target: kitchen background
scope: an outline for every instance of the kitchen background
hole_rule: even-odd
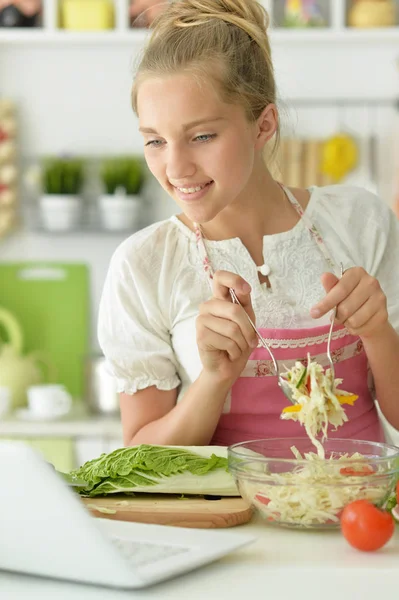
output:
[[[142,159],[142,143],[129,100],[132,73],[148,33],[147,26],[163,4],[150,0],[0,0],[0,437],[24,438],[39,448],[59,468],[64,470],[123,444],[114,387],[104,373],[96,336],[97,308],[106,271],[113,251],[133,230],[174,214],[175,205],[146,171]],[[273,166],[274,174],[293,186],[345,182],[368,187],[399,213],[399,0],[265,0],[264,4],[272,18],[271,41],[279,90],[283,140]],[[40,382],[62,384],[65,388],[47,388],[27,397],[26,389]],[[58,414],[48,408],[58,402]]]

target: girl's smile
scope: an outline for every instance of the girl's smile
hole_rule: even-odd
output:
[[[182,187],[174,186],[176,194],[182,202],[189,203],[195,202],[201,200],[212,189],[214,185],[214,181],[210,181],[204,184],[192,184]]]

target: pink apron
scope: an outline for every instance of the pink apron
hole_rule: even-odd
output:
[[[227,445],[253,439],[276,437],[307,437],[305,429],[298,422],[282,420],[280,416],[283,408],[290,403],[279,388],[269,353],[266,349],[259,345],[252,353],[244,370],[233,386],[226,400],[220,420],[214,434],[211,445]],[[352,335],[343,327],[335,327],[331,345],[331,351],[335,365],[335,377],[343,379],[342,389],[360,396],[353,406],[345,405],[348,421],[336,431],[329,429],[329,437],[347,438],[381,442],[385,441],[383,430],[375,405],[372,378],[361,339]],[[326,351],[329,325],[306,329],[258,329],[270,346],[282,372],[292,366],[297,359],[306,363],[308,354],[321,365],[328,366]],[[308,220],[301,207],[289,190],[284,188],[286,195],[305,223],[333,272],[338,272],[316,227]],[[212,278],[213,273],[200,227],[196,226],[197,243],[207,275]]]

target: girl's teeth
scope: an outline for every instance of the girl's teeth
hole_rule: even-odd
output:
[[[189,193],[193,193],[201,191],[205,186],[198,186],[194,188],[178,188],[179,190],[180,191],[187,194]]]

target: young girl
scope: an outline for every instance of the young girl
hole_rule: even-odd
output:
[[[399,230],[395,215],[375,196],[361,188],[336,186],[289,189],[273,179],[264,161],[264,151],[271,139],[278,139],[279,126],[274,76],[267,34],[267,14],[255,0],[184,0],[172,2],[159,19],[138,69],[132,96],[144,142],[146,161],[152,173],[181,209],[180,215],[148,227],[123,242],[113,256],[103,292],[99,320],[99,341],[118,384],[125,444],[225,445],[254,438],[306,436],[303,426],[296,422],[280,420],[281,411],[288,403],[277,383],[270,354],[260,345],[247,317],[251,317],[270,345],[282,371],[310,355],[326,367],[326,345],[332,310],[338,307],[332,343],[336,377],[344,379],[343,388],[360,396],[355,405],[347,407],[348,422],[330,435],[376,441],[384,439],[374,402],[374,388],[382,411],[395,428],[399,428],[399,274],[397,265]],[[230,288],[235,291],[241,305],[231,302]],[[340,262],[345,270],[341,280]]]

